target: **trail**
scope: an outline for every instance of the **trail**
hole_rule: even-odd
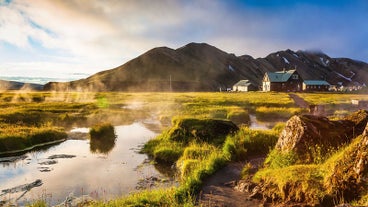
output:
[[[229,164],[206,180],[205,180],[203,185],[202,190],[198,197],[198,205],[205,207],[232,207],[255,206],[272,206],[272,203],[266,203],[265,201],[251,198],[251,192],[240,192],[234,188],[241,179],[240,175],[245,163],[249,162],[251,165],[250,179],[257,171],[260,166],[262,166],[265,156],[259,156],[248,159],[246,162],[234,162]],[[295,94],[288,94],[294,101],[296,105],[302,108],[309,108],[310,104],[302,98]],[[290,206],[284,204],[283,206]]]
[[[198,199],[198,205],[205,207],[233,207],[254,206],[258,206],[263,205],[263,201],[255,199],[250,198],[250,193],[242,192],[235,190],[234,188],[236,184],[240,179],[240,175],[245,163],[235,162],[229,164],[222,169],[217,172],[205,181]],[[257,167],[262,163],[263,163],[264,157],[257,157],[249,160],[249,162],[253,164],[251,165]]]
[[[310,104],[309,106],[309,103],[299,96],[295,94],[289,94],[289,97],[292,98],[296,105],[302,108],[309,108]]]

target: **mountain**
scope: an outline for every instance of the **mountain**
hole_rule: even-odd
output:
[[[33,90],[38,91],[42,90],[44,86],[40,84],[26,83],[21,82],[13,81],[0,80],[0,90]]]
[[[152,49],[132,60],[116,68],[100,72],[85,79],[63,83],[57,82],[50,82],[45,85],[44,90],[58,90],[63,91],[67,90],[80,91],[192,91],[216,91],[230,87],[241,79],[247,79],[254,84],[260,86],[265,72],[296,68],[304,80],[326,80],[333,85],[338,84],[346,86],[359,86],[368,84],[368,64],[363,62],[345,58],[331,58],[322,52],[308,51],[298,51],[286,50],[273,53],[264,58],[259,58],[255,59],[249,55],[237,56],[228,53],[205,43],[191,43],[177,49],[172,49],[165,47],[160,47]]]

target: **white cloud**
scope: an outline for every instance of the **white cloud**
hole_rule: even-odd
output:
[[[206,42],[226,51],[240,55],[247,54],[257,57],[263,57],[272,52],[289,48],[295,50],[313,48],[319,48],[326,52],[340,52],[350,45],[350,37],[360,32],[355,30],[351,31],[347,30],[351,24],[336,13],[327,11],[328,9],[299,4],[295,4],[292,8],[284,8],[272,10],[255,9],[244,6],[239,8],[226,1],[208,0],[192,0],[184,1],[162,0],[158,1],[144,0],[106,0],[102,1],[96,0],[14,0],[9,3],[0,3],[0,50],[2,41],[22,49],[24,53],[29,52],[29,56],[35,58],[28,67],[24,66],[30,60],[18,59],[19,67],[24,69],[29,71],[36,66],[32,62],[45,63],[38,66],[50,71],[62,70],[61,63],[68,64],[71,70],[84,70],[80,72],[93,72],[113,68],[133,58],[154,47],[163,46],[177,48],[190,42]],[[15,70],[14,60],[11,69]],[[0,67],[10,67],[3,64]],[[0,57],[0,62],[5,60]]]

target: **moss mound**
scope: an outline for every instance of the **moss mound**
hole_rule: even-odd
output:
[[[212,119],[191,119],[177,119],[173,121],[173,127],[169,130],[168,135],[169,140],[179,142],[188,143],[194,140],[206,142],[211,143],[218,145],[224,142],[225,139],[228,134],[236,132],[239,128],[231,121]]]

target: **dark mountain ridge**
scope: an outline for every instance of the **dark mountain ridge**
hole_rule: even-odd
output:
[[[255,85],[260,86],[265,72],[279,71],[285,69],[296,69],[304,80],[325,80],[334,85],[353,86],[363,86],[367,85],[368,77],[368,64],[360,61],[356,61],[348,58],[332,58],[322,52],[300,51],[295,52],[291,50],[279,51],[271,54],[264,58],[259,58],[255,59],[249,55],[237,56],[225,52],[213,46],[203,43],[191,43],[177,49],[173,49],[165,47],[160,47],[152,49],[141,55],[116,68],[100,72],[85,79],[62,83],[58,82],[49,82],[44,86],[44,90],[70,91],[216,91],[230,87],[238,81],[242,79],[247,79]]]

